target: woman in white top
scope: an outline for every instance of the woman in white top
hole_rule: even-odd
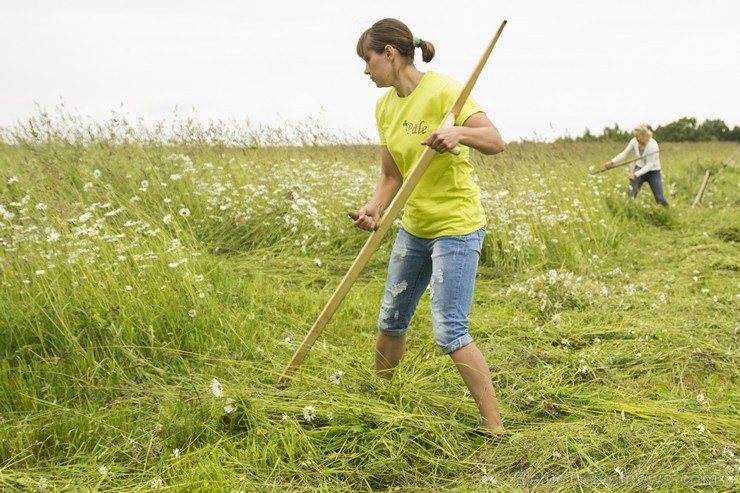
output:
[[[665,198],[663,193],[658,143],[652,137],[652,131],[644,125],[639,125],[633,131],[634,136],[623,151],[605,164],[606,169],[611,168],[615,162],[619,162],[629,158],[632,153],[638,158],[630,168],[628,177],[630,181],[629,192],[631,199],[635,197],[643,183],[648,182],[656,201],[666,207],[670,206]]]

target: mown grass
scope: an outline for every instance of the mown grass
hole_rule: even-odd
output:
[[[729,491],[738,482],[738,318],[739,285],[737,165],[726,166],[697,209],[691,206],[705,168],[719,171],[733,144],[664,144],[662,159],[669,210],[656,206],[646,188],[633,203],[625,199],[626,179],[619,169],[589,177],[588,170],[621,150],[617,144],[513,143],[502,156],[474,156],[489,220],[470,330],[488,358],[510,439],[495,443],[469,435],[477,420],[477,409],[448,358],[440,357],[431,335],[428,299],[423,299],[413,324],[408,353],[392,382],[379,381],[371,372],[377,311],[383,288],[390,237],[384,242],[288,387],[276,387],[276,379],[364,243],[365,233],[351,229],[345,211],[366,202],[379,171],[375,147],[325,141],[327,136],[303,132],[304,147],[279,146],[280,135],[263,136],[184,122],[165,140],[118,120],[99,127],[75,118],[42,118],[4,131],[0,151],[0,395],[0,491],[334,491]],[[222,388],[223,398],[212,393],[213,378]]]

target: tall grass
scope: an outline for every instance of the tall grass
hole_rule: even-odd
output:
[[[738,301],[737,166],[728,166],[706,194],[702,208],[690,208],[705,167],[716,173],[733,148],[731,144],[666,144],[661,158],[670,210],[654,205],[648,189],[629,202],[624,174],[617,170],[591,176],[586,173],[619,151],[612,144],[512,143],[502,156],[473,155],[489,221],[470,330],[488,357],[510,439],[492,443],[471,433],[478,415],[451,362],[439,356],[430,332],[429,300],[423,298],[413,324],[408,353],[392,382],[381,381],[371,373],[373,339],[391,238],[382,245],[288,388],[274,386],[277,377],[366,239],[365,233],[351,228],[345,211],[367,201],[379,172],[377,149],[348,138],[334,138],[312,125],[280,130],[184,120],[150,130],[116,115],[103,125],[70,115],[41,115],[2,131],[0,150],[0,490],[5,491],[391,491],[726,491],[736,487],[738,475]]]

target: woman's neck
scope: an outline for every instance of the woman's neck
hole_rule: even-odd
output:
[[[404,68],[400,69],[395,82],[393,85],[399,97],[408,97],[419,84],[424,74],[424,73],[420,71],[412,64],[408,64]]]

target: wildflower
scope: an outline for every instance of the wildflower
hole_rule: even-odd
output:
[[[52,228],[48,231],[47,236],[47,242],[52,243],[58,241],[61,236],[54,228]]]
[[[98,468],[98,472],[102,475],[106,475],[108,471],[107,466],[103,465]]]
[[[702,394],[704,393],[699,393],[696,397],[697,402],[703,402],[705,398],[706,397]]]
[[[18,176],[13,176],[8,180],[7,184],[10,185],[19,181],[17,177]]]
[[[318,266],[320,267],[322,264],[322,260],[321,262],[320,258],[314,258],[313,262]]]
[[[150,484],[150,488],[153,489],[157,490],[159,489],[163,489],[164,485],[162,479],[158,477],[153,480],[152,480]]]
[[[570,343],[570,342],[567,338],[563,338],[562,340],[561,338],[561,345],[568,347]]]
[[[339,385],[341,382],[341,378],[343,375],[343,371],[339,370],[334,370],[331,374],[329,378],[332,384]]]
[[[141,186],[140,191],[146,191],[149,186],[149,182],[147,180],[143,180],[141,183]]]
[[[705,432],[705,427],[704,425],[700,423],[696,428],[698,433],[701,434]]]
[[[615,471],[619,476],[620,481],[624,481],[624,471],[620,468],[622,467],[617,466],[615,469]]]
[[[171,214],[168,214],[164,216],[163,219],[164,224],[169,224],[171,223],[173,218]]]
[[[303,412],[304,419],[309,422],[315,419],[316,413],[314,408],[312,405],[308,405],[304,407]]]
[[[179,180],[183,177],[182,176],[181,174],[173,174],[169,176],[170,180],[175,181]]]
[[[178,458],[180,454],[180,452],[179,448],[173,448],[172,451],[173,456],[176,458]]]
[[[194,318],[195,317],[197,313],[195,309],[191,309],[190,311],[189,309],[188,315],[192,318]]]
[[[282,413],[281,418],[281,420],[285,422],[286,421],[288,420],[288,415],[286,413]]]
[[[230,413],[234,412],[237,408],[234,399],[228,398],[226,401],[226,405],[224,406],[224,410],[226,413]]]
[[[491,485],[495,485],[497,482],[496,478],[492,475],[488,474],[484,474],[481,479],[481,483],[485,485],[487,484]]]
[[[101,177],[102,176],[102,172],[100,170],[96,169],[93,171],[93,175],[96,179]]]
[[[224,394],[223,391],[223,387],[221,383],[215,378],[214,377],[211,381],[211,391],[215,397],[219,398],[223,398]]]
[[[36,270],[35,273],[36,276],[41,276],[45,274],[47,272],[44,270]]]
[[[187,208],[181,208],[178,212],[180,216],[185,217],[187,217],[191,215],[190,210]]]
[[[588,373],[589,369],[590,368],[586,365],[582,365],[584,366],[580,367],[578,371],[582,374],[584,374]]]

